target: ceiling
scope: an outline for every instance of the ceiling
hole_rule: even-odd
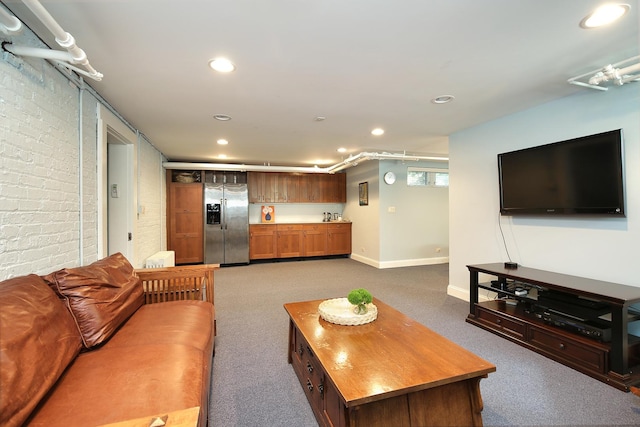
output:
[[[65,31],[72,34],[94,68],[105,75],[102,81],[85,80],[171,161],[300,166],[329,165],[364,151],[438,155],[447,154],[449,134],[574,93],[594,90],[567,84],[569,78],[639,55],[639,0],[625,0],[632,8],[620,22],[608,27],[586,30],[579,27],[580,20],[603,2],[594,0],[335,0],[202,0],[130,0],[40,1]],[[51,47],[60,49],[27,8],[18,0],[1,1]],[[230,74],[219,74],[208,68],[208,60],[221,56],[230,58],[238,68]],[[441,95],[454,95],[455,101],[437,106],[430,100]],[[217,113],[232,117],[227,123],[213,119]],[[374,126],[386,129],[382,136],[370,135]],[[230,141],[225,147],[215,144],[220,137]],[[336,152],[342,146],[347,153]]]

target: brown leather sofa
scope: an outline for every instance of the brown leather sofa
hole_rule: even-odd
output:
[[[29,275],[0,282],[0,426],[97,426],[142,418],[162,417],[178,416],[182,413],[198,414],[197,425],[207,426],[209,395],[214,350],[215,322],[213,299],[213,265],[141,270],[135,271],[123,255],[116,254],[87,266],[61,269],[46,276]]]

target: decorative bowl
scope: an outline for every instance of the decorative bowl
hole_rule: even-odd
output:
[[[372,303],[367,305],[367,312],[364,314],[354,314],[354,305],[349,302],[347,298],[336,298],[323,301],[318,308],[319,313],[321,318],[328,322],[341,325],[353,326],[366,324],[371,322],[377,318],[378,311],[376,306]]]

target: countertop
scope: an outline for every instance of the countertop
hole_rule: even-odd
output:
[[[303,224],[347,224],[352,222],[349,220],[333,220],[325,222],[319,221],[313,221],[309,222],[295,221],[288,222],[284,221],[266,223],[260,222],[253,222],[249,225],[280,225]]]

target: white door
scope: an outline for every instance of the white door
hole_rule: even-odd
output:
[[[120,252],[128,257],[130,243],[132,239],[132,234],[130,222],[131,192],[129,178],[129,152],[132,146],[119,141],[111,135],[108,135],[107,154],[107,208],[108,216],[107,220],[108,240],[108,255]]]

